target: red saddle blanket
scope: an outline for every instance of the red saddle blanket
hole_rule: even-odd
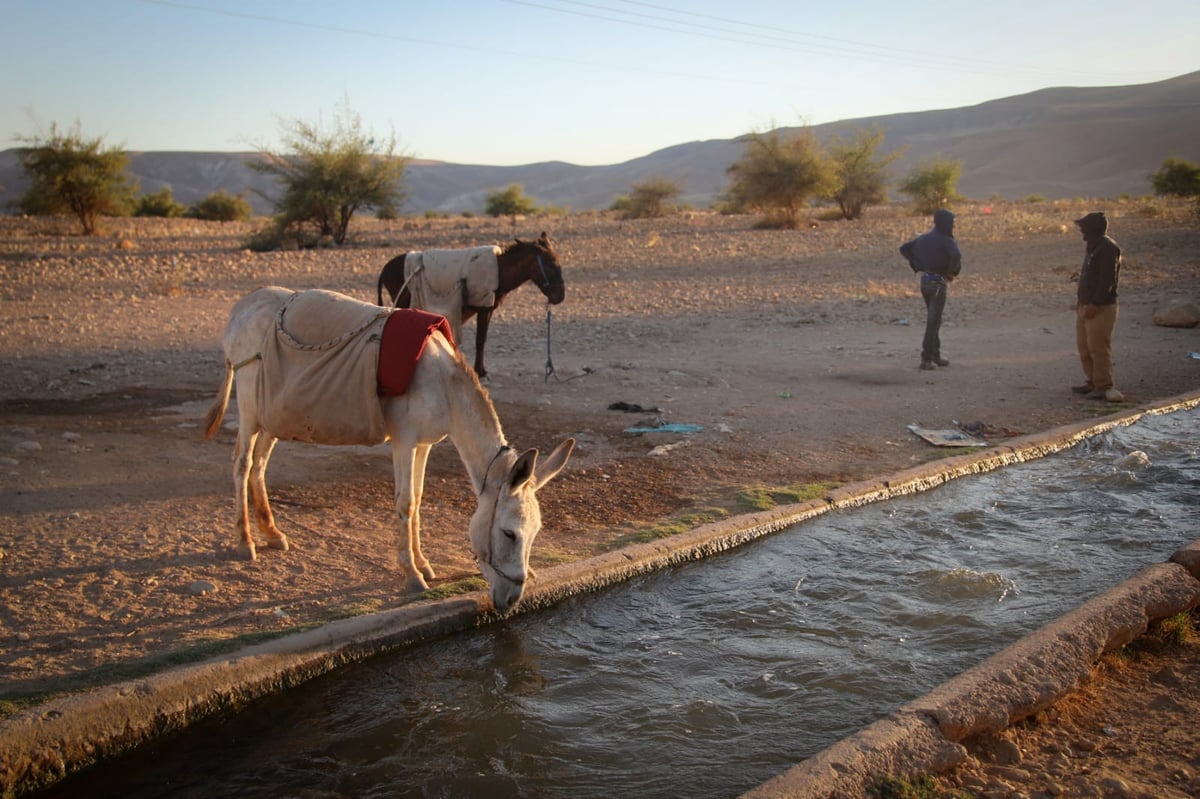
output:
[[[452,346],[456,344],[447,319],[442,315],[415,309],[396,309],[389,316],[384,325],[379,351],[377,380],[379,397],[399,396],[405,393],[430,335],[436,330],[440,331]]]

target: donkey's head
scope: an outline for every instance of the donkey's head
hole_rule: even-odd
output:
[[[489,584],[492,602],[498,612],[503,615],[513,608],[521,598],[529,572],[529,557],[533,542],[542,525],[536,491],[558,474],[565,465],[575,444],[574,439],[567,439],[558,445],[548,458],[539,463],[537,449],[529,449],[519,455],[507,446],[501,448],[485,472],[478,506],[470,523],[470,537],[473,553],[483,575]]]

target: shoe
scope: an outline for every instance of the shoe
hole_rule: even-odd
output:
[[[945,367],[950,365],[949,360],[939,357],[932,360],[938,367]]]
[[[1095,391],[1095,386],[1089,382],[1083,384],[1071,387],[1071,389],[1074,393],[1086,395]]]
[[[923,360],[920,365],[920,370],[934,370],[937,368],[934,362],[927,360]]]
[[[1096,388],[1086,396],[1090,399],[1101,400],[1112,402],[1120,402],[1124,400],[1124,395],[1114,387],[1105,388]]]

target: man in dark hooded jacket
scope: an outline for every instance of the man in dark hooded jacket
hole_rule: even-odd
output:
[[[1086,244],[1086,252],[1077,287],[1076,318],[1076,335],[1077,347],[1086,382],[1072,388],[1075,392],[1111,402],[1122,402],[1124,397],[1114,384],[1112,349],[1112,338],[1118,315],[1117,290],[1121,260],[1121,248],[1107,233],[1108,222],[1103,212],[1092,212],[1075,221]]]
[[[933,214],[933,230],[903,244],[899,250],[915,272],[921,275],[921,290],[927,311],[926,326],[923,340],[920,369],[928,370],[951,363],[940,355],[940,327],[947,294],[948,284],[961,272],[961,254],[953,235],[954,215],[949,210],[940,209]]]

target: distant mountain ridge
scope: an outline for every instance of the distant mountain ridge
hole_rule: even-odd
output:
[[[920,161],[935,157],[958,159],[964,164],[958,190],[967,197],[1019,199],[1036,194],[1051,199],[1149,194],[1149,177],[1168,156],[1200,163],[1200,71],[1160,82],[1130,86],[1086,88],[1051,88],[965,107],[844,120],[812,127],[821,140],[859,128],[878,126],[885,134],[884,151],[903,150],[891,171],[894,183]],[[517,182],[538,204],[579,211],[607,208],[636,182],[660,175],[684,187],[680,201],[700,208],[713,204],[728,187],[727,168],[745,152],[740,138],[682,143],[619,164],[591,167],[554,161],[507,167],[414,160],[405,171],[406,213],[482,211],[488,193]],[[270,213],[271,205],[254,191],[273,193],[272,180],[246,166],[257,153],[187,152],[130,152],[130,170],[144,194],[169,186],[176,200],[188,206],[218,190],[246,194],[258,213]],[[13,149],[0,152],[0,208],[7,212],[28,185]]]

